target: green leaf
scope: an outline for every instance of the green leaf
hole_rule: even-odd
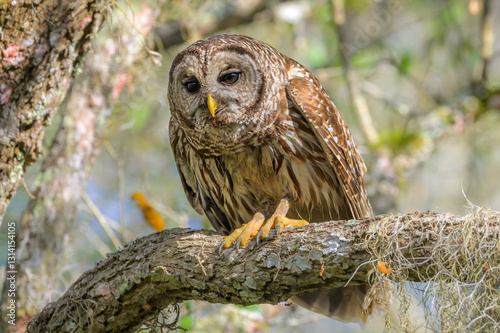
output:
[[[351,63],[352,67],[360,69],[361,68],[368,68],[375,67],[379,60],[379,55],[376,51],[372,50],[364,50],[353,55],[351,59]]]
[[[332,22],[331,11],[330,6],[326,4],[321,6],[315,7],[313,7],[313,15],[314,19],[324,24],[326,24],[330,26]]]
[[[193,324],[192,317],[188,315],[184,316],[182,316],[179,320],[179,322],[178,322],[181,327],[187,330],[189,330],[192,328]]]
[[[329,62],[329,52],[326,47],[322,40],[317,40],[311,39],[308,44],[307,60],[312,66],[316,68],[325,67]]]
[[[381,138],[378,146],[384,146],[388,148],[396,155],[402,153],[411,154],[420,149],[423,144],[425,144],[425,139],[421,133],[417,131],[412,131],[407,129],[403,129],[399,128],[392,131],[380,131]]]
[[[400,63],[399,64],[399,74],[402,75],[407,74],[410,66],[411,64],[412,59],[410,54],[405,54],[401,59]]]
[[[250,311],[259,312],[263,312],[263,310],[261,306],[257,304],[253,305],[245,306],[241,305],[237,305],[237,307],[243,308]]]

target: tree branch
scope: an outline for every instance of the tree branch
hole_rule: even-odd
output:
[[[207,22],[203,22],[203,25],[197,26],[197,29],[190,29],[198,35],[194,39],[198,39],[204,36],[213,34],[218,31],[234,27],[243,24],[250,23],[256,14],[270,8],[273,2],[262,0],[241,0],[228,3],[222,8],[218,8],[219,17],[213,17]],[[156,29],[156,33],[160,39],[165,48],[184,43],[189,35],[189,29],[183,20],[168,21],[162,26]],[[196,22],[188,22],[192,25]]]
[[[28,332],[87,332],[124,332],[133,330],[148,320],[154,320],[160,310],[172,304],[188,300],[202,300],[214,303],[253,304],[282,302],[293,296],[314,290],[343,286],[348,282],[352,284],[366,283],[370,271],[379,274],[372,263],[382,259],[394,267],[394,271],[388,275],[393,281],[426,281],[434,277],[455,262],[468,262],[475,250],[490,251],[486,257],[491,268],[499,265],[497,246],[485,246],[487,242],[497,243],[500,236],[500,214],[480,209],[477,213],[463,217],[429,212],[408,214],[391,217],[379,216],[370,220],[328,222],[283,230],[278,240],[266,241],[258,246],[254,241],[240,251],[230,248],[219,254],[218,247],[223,238],[212,231],[198,231],[177,228],[149,235],[133,241],[122,250],[110,255],[80,277],[60,300],[48,305],[29,323]],[[443,255],[443,249],[451,249],[455,256],[447,256],[441,267],[433,259],[436,254]],[[469,271],[455,273],[457,280],[468,279]],[[482,269],[482,262],[477,260],[473,263]],[[458,251],[465,246],[468,251]]]

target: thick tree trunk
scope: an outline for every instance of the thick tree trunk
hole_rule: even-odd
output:
[[[22,1],[0,1],[0,25],[1,29],[0,50],[2,57],[0,65],[0,222],[2,220],[5,210],[21,181],[26,167],[32,164],[43,151],[42,142],[45,127],[49,124],[53,115],[58,108],[68,89],[75,71],[81,64],[81,60],[91,48],[91,42],[99,29],[113,1],[107,0],[45,0],[35,1],[26,0]]]
[[[500,237],[499,214],[481,211],[476,214],[464,217],[448,214],[418,213],[358,221],[335,221],[295,228],[286,228],[277,240],[266,241],[258,246],[254,241],[239,252],[232,248],[225,250],[220,256],[218,247],[223,238],[210,231],[195,231],[187,229],[172,229],[137,239],[118,252],[114,253],[81,276],[60,300],[45,307],[29,326],[27,332],[129,332],[158,315],[159,311],[172,304],[188,300],[202,300],[214,303],[229,303],[246,305],[261,303],[277,303],[299,294],[314,290],[366,282],[368,276],[384,279],[388,277],[395,281],[429,281],[454,266],[446,278],[469,283],[471,278],[483,281],[499,266],[498,250],[495,245]],[[386,275],[374,267],[377,260],[385,260],[395,271]],[[468,272],[466,263],[473,259],[482,276]],[[487,260],[487,266],[478,255],[478,250]],[[458,262],[463,271],[455,271]],[[448,251],[451,255],[444,255]]]
[[[53,0],[31,1],[0,1],[0,27],[1,31],[0,46],[0,222],[1,225],[6,208],[23,178],[24,172],[42,153],[42,142],[45,128],[50,122],[70,86],[71,79],[86,53],[91,49],[91,42],[103,22],[112,2],[107,0],[58,1]],[[0,329],[6,329],[7,312],[12,312],[5,306],[10,288],[4,287],[3,291],[0,315]],[[9,261],[7,271],[16,272],[19,266],[14,266],[14,261]],[[42,234],[46,231],[42,228],[35,231]],[[44,201],[51,198],[39,198]],[[16,252],[11,252],[13,259]],[[10,297],[14,302],[16,297]]]
[[[75,228],[73,221],[76,209],[101,146],[103,133],[106,127],[112,108],[125,84],[131,86],[134,78],[131,71],[151,63],[146,58],[147,54],[144,49],[144,36],[148,35],[155,21],[155,15],[152,7],[134,15],[136,27],[141,33],[130,27],[122,27],[112,36],[102,36],[94,43],[96,50],[86,57],[82,72],[73,84],[64,108],[65,112],[60,128],[47,156],[44,160],[41,171],[37,176],[36,187],[33,192],[36,198],[31,201],[21,220],[18,254],[18,309],[23,313],[32,316],[61,290],[66,289],[60,277],[61,271],[68,263],[66,256],[67,251],[66,247]]]

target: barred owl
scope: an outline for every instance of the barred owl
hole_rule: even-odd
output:
[[[177,55],[170,70],[168,94],[171,112],[169,135],[178,170],[187,198],[197,212],[206,215],[215,229],[221,234],[226,235],[223,245],[228,248],[231,244],[244,245],[251,238],[264,238],[272,228],[279,233],[284,226],[331,220],[359,219],[371,216],[372,212],[362,176],[366,168],[351,134],[335,106],[319,82],[307,68],[264,43],[243,35],[218,35],[196,42]],[[292,299],[300,305],[344,322],[365,322],[367,314],[362,305],[368,286],[349,286],[347,287],[313,292]]]

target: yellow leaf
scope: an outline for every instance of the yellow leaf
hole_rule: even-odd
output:
[[[162,217],[158,211],[148,202],[146,198],[142,192],[134,192],[131,197],[131,199],[135,200],[138,207],[142,210],[144,218],[154,229],[156,231],[162,231],[165,227],[165,223]]]
[[[382,272],[382,273],[387,274],[391,273],[393,270],[392,268],[390,269],[386,267],[386,263],[382,261],[378,261],[377,264],[378,269]]]

